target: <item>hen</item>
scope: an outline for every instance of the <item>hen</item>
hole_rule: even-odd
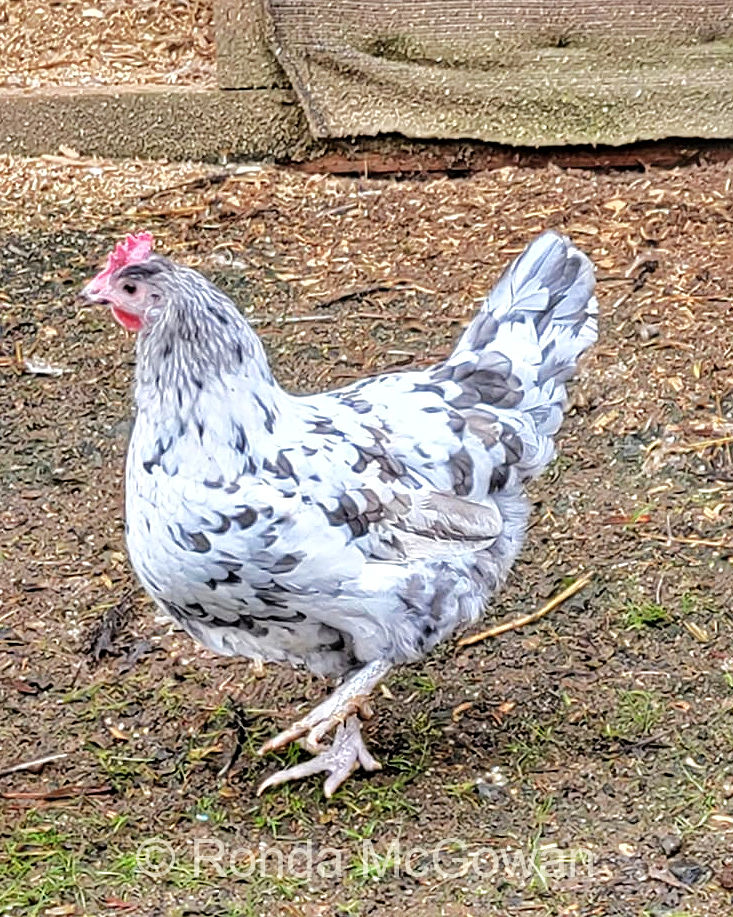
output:
[[[86,300],[107,304],[123,327],[137,332],[136,415],[126,474],[127,540],[131,561],[145,589],[191,636],[218,653],[304,665],[316,673],[344,676],[340,686],[310,713],[263,746],[261,754],[297,740],[316,757],[270,776],[259,789],[324,771],[327,797],[359,766],[371,771],[380,767],[361,741],[361,718],[371,715],[366,698],[394,665],[418,660],[454,632],[473,624],[504,579],[521,546],[529,514],[523,486],[550,462],[566,398],[565,386],[581,354],[597,339],[597,310],[591,261],[565,238],[550,231],[537,238],[507,269],[447,359],[427,370],[385,374],[327,393],[296,397],[282,390],[273,378],[259,339],[230,299],[199,273],[152,253],[149,233],[126,237],[109,256],[106,267],[83,289]]]

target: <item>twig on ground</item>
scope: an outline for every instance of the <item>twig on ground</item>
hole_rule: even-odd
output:
[[[467,636],[458,641],[458,646],[462,647],[474,644],[509,631],[518,629],[541,618],[553,610],[582,589],[591,581],[593,573],[586,573],[535,612],[502,623],[477,634]]]
[[[113,786],[107,784],[87,787],[73,784],[47,790],[31,791],[10,791],[0,792],[0,798],[20,800],[46,800],[50,801],[95,795],[104,795],[114,792]]]
[[[413,289],[423,293],[435,294],[434,290],[420,285],[408,278],[396,278],[392,280],[387,280],[354,288],[321,300],[315,305],[319,308],[324,308],[345,300],[361,297],[372,293],[392,290],[397,288],[402,290]]]
[[[659,534],[650,532],[634,531],[634,535],[642,540],[653,541],[663,543],[671,543],[716,548],[725,548],[729,547],[729,543],[723,538],[719,539],[709,539],[681,536],[677,536],[669,534]]]
[[[679,880],[671,873],[669,869],[660,869],[650,864],[647,871],[647,878],[651,880],[660,881],[672,887],[686,891],[696,891],[693,887]]]
[[[675,445],[669,447],[668,451],[676,453],[696,452],[696,451],[727,444],[733,442],[733,436],[729,435],[725,435],[717,438],[709,439],[691,443]]]
[[[44,765],[51,762],[63,759],[68,757],[68,753],[58,753],[49,755],[29,761],[22,762],[11,766],[0,769],[0,777],[21,771],[39,769]]]

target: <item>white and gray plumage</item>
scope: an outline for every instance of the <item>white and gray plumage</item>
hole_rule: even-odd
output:
[[[506,270],[448,359],[428,369],[386,374],[326,393],[296,397],[282,390],[272,377],[260,341],[234,304],[201,274],[151,253],[150,235],[129,236],[110,256],[106,267],[83,291],[88,299],[109,304],[120,323],[137,332],[136,417],[127,463],[127,539],[131,561],[145,589],[192,637],[219,653],[304,665],[316,673],[346,676],[340,686],[306,717],[264,746],[265,752],[297,739],[317,757],[269,778],[260,788],[324,770],[327,796],[357,767],[379,767],[362,742],[358,715],[369,715],[366,696],[394,665],[420,659],[440,641],[475,622],[504,579],[521,546],[528,520],[524,483],[539,474],[553,456],[553,438],[562,421],[567,383],[581,354],[597,339],[597,310],[591,261],[565,238],[551,231],[537,238]],[[330,746],[320,741],[336,727]]]

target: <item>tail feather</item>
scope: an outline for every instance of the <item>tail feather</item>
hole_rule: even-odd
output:
[[[560,426],[566,399],[565,382],[573,375],[579,357],[597,338],[597,302],[594,296],[595,279],[592,262],[565,237],[553,232],[546,232],[535,240],[507,269],[485,301],[479,313],[466,330],[455,351],[443,366],[442,373],[468,389],[479,390],[482,404],[516,409],[530,416],[540,436],[553,436]]]

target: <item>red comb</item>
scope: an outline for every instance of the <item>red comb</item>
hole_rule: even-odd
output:
[[[108,256],[106,266],[95,278],[97,282],[105,280],[118,270],[127,265],[142,262],[148,257],[152,248],[153,240],[153,235],[149,231],[136,234],[128,234],[123,241],[118,242],[115,248]]]

